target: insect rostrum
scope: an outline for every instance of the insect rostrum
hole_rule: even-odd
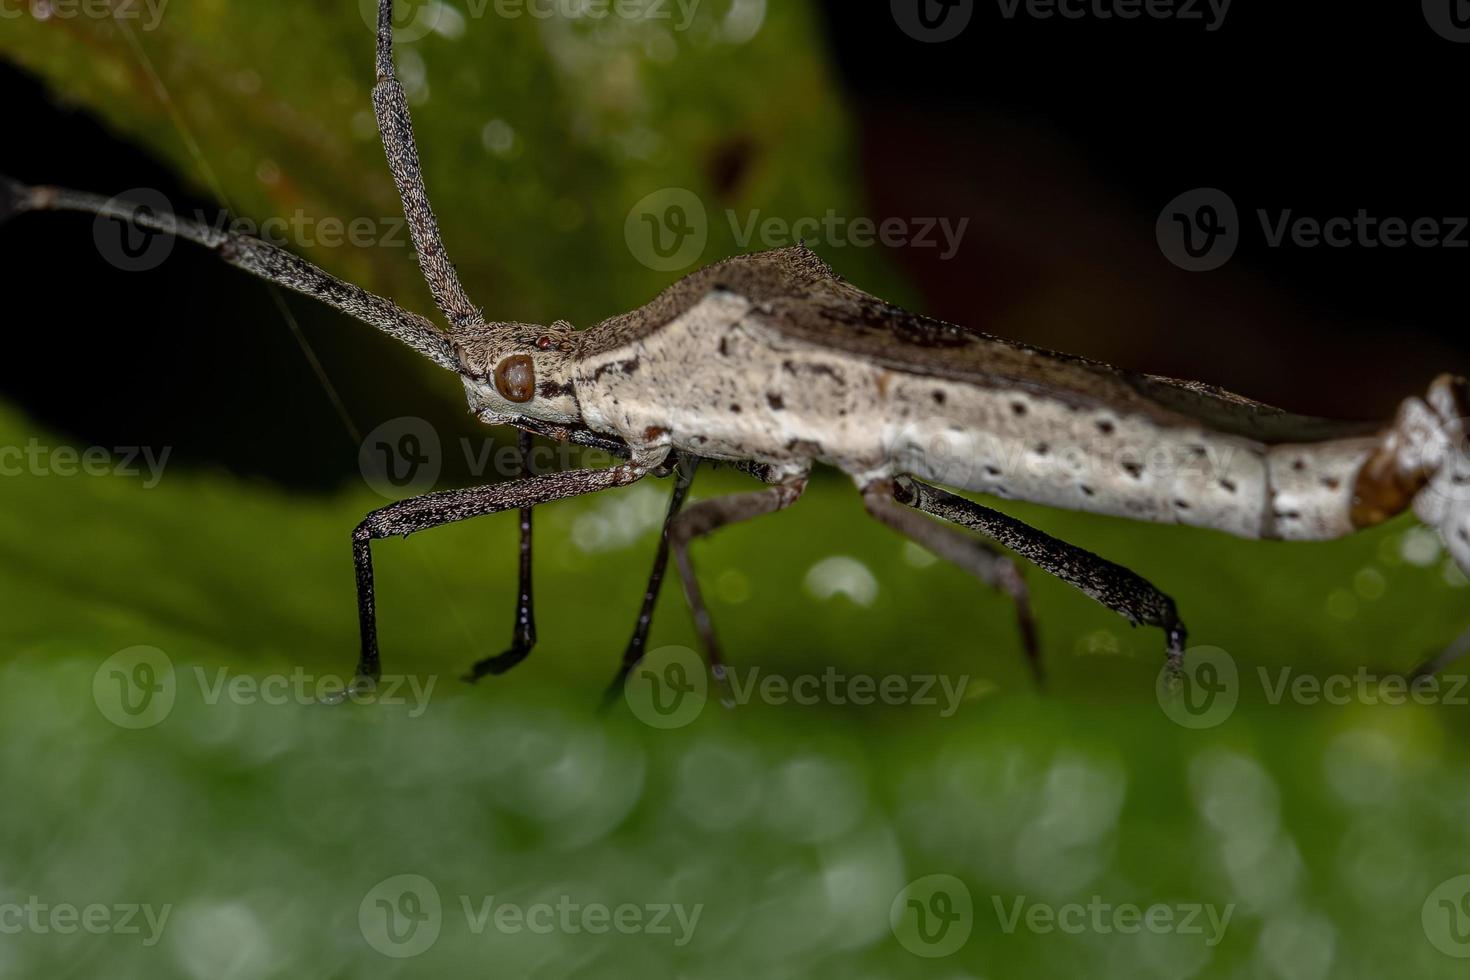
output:
[[[840,279],[803,246],[732,258],[679,281],[645,307],[580,331],[561,321],[548,326],[485,320],[470,300],[448,258],[424,187],[407,101],[393,70],[391,0],[380,0],[373,103],[389,167],[403,205],[421,269],[447,329],[348,283],[273,245],[80,192],[0,181],[0,220],[28,211],[69,210],[109,215],[198,243],[239,268],[322,301],[398,339],[461,378],[471,410],[484,422],[614,452],[626,461],[607,469],[527,475],[511,483],[435,493],[389,505],[367,516],[352,533],[361,636],[360,676],[379,675],[371,542],[514,508],[521,515],[521,579],[512,647],[475,665],[469,678],[502,672],[525,658],[536,640],[530,586],[531,508],[677,471],[676,488],[637,628],[625,654],[621,678],[641,657],[666,560],[672,553],[711,665],[721,674],[719,650],[688,552],[694,538],[795,504],[815,464],[832,466],[852,477],[871,516],[1011,597],[1032,667],[1041,669],[1026,589],[1011,556],[1022,557],[1129,619],[1164,631],[1166,655],[1177,666],[1185,651],[1186,632],[1172,600],[1136,574],[938,486],[1135,519],[1210,528],[1248,538],[1316,541],[1345,535],[1410,509],[1441,533],[1459,566],[1470,572],[1470,456],[1466,452],[1464,380],[1443,375],[1384,426],[1298,417],[1209,386],[1122,371],[1089,360],[1038,350],[899,309]],[[682,506],[699,460],[733,463],[767,484],[763,489]]]

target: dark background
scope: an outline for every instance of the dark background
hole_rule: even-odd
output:
[[[833,56],[857,119],[872,215],[971,217],[962,252],[947,263],[934,250],[900,249],[892,257],[915,285],[926,312],[1032,342],[1157,372],[1208,380],[1297,411],[1362,418],[1387,417],[1401,396],[1421,391],[1436,371],[1466,369],[1470,351],[1460,310],[1466,248],[1268,248],[1253,214],[1258,207],[1323,218],[1357,213],[1408,219],[1470,215],[1465,189],[1461,95],[1470,48],[1438,37],[1416,3],[1362,13],[1336,6],[1236,2],[1215,33],[1199,21],[1002,18],[997,2],[981,3],[962,37],[942,44],[920,44],[899,30],[887,4],[826,0]],[[176,459],[304,487],[331,487],[355,472],[355,446],[266,290],[192,248],[179,248],[161,271],[144,279],[110,267],[89,244],[89,218],[27,217],[0,236],[0,268],[28,303],[45,296],[47,306],[9,305],[0,393],[43,423],[93,444],[172,444]],[[34,79],[0,65],[9,133],[3,167],[20,179],[105,191],[151,185],[187,207],[207,207],[150,157],[111,138],[93,118],[56,106]],[[294,296],[287,300],[351,413],[367,419],[415,413],[452,427],[464,425],[457,384],[396,375],[393,343]],[[1201,185],[1225,189],[1241,210],[1244,239],[1233,261],[1217,272],[1188,274],[1167,263],[1154,241],[1154,219],[1173,196]]]

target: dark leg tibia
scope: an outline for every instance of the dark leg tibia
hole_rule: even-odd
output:
[[[610,703],[618,697],[628,676],[645,654],[654,610],[666,571],[670,550],[670,528],[681,512],[699,462],[696,456],[680,456],[675,472],[675,485],[661,533],[658,547],[634,631],[626,648],[621,665],[604,698],[604,706]]]
[[[359,677],[375,681],[382,673],[377,641],[374,586],[370,544],[373,539],[401,536],[471,518],[565,499],[636,482],[648,473],[648,466],[629,463],[605,469],[572,471],[529,478],[508,483],[461,490],[442,491],[395,503],[369,514],[354,531],[353,538],[361,640],[361,653],[358,671]]]
[[[532,524],[533,506],[524,506],[519,509],[519,557],[517,601],[511,646],[499,655],[480,659],[462,678],[472,684],[485,676],[503,674],[523,661],[530,653],[536,643],[536,630],[533,604],[532,567]],[[522,478],[534,476],[531,464],[533,436],[528,432],[519,429],[517,447]]]
[[[1050,574],[1070,584],[1134,623],[1158,627],[1165,632],[1169,664],[1176,670],[1181,666],[1188,634],[1172,599],[1135,573],[1087,551],[1054,538],[1011,517],[956,495],[905,476],[895,480],[894,497],[900,502],[928,514],[974,530],[1024,558]]]

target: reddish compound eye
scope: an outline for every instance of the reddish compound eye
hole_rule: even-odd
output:
[[[538,350],[546,351],[552,348],[553,342],[551,338],[543,335],[534,342]]]
[[[494,381],[497,391],[507,400],[514,403],[523,403],[531,400],[535,393],[535,376],[533,360],[527,355],[519,354],[504,358],[494,370]]]

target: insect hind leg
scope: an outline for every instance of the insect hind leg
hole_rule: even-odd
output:
[[[1168,664],[1175,674],[1181,670],[1188,632],[1179,616],[1174,601],[1136,573],[1085,550],[1052,537],[1016,519],[949,492],[907,477],[898,477],[893,484],[894,499],[914,509],[976,531],[1078,589],[1133,623],[1158,627],[1165,633]]]
[[[1038,684],[1044,682],[1044,670],[1035,622],[1030,608],[1029,591],[1013,561],[984,541],[932,521],[921,514],[899,507],[897,500],[913,506],[910,500],[899,497],[892,481],[880,480],[863,487],[864,504],[871,516],[938,556],[956,565],[982,582],[1009,596],[1015,606],[1027,663]]]

